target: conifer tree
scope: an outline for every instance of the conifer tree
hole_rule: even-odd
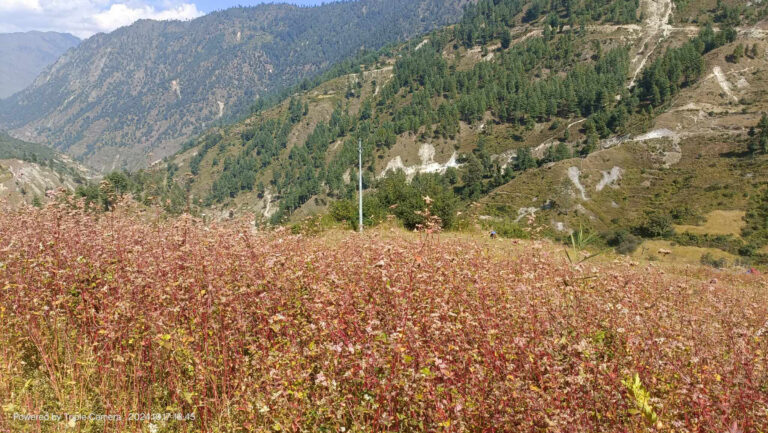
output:
[[[757,126],[756,131],[750,130],[749,150],[753,155],[759,153],[768,153],[768,115],[764,113],[763,114]]]
[[[536,162],[532,155],[531,148],[521,148],[518,152],[516,160],[517,167],[518,171],[523,171],[534,168],[537,166]]]

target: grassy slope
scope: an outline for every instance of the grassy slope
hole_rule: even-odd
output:
[[[765,42],[754,39],[740,39],[735,43],[716,50],[706,57],[707,75],[698,84],[680,93],[668,109],[653,120],[649,130],[670,130],[679,135],[679,146],[670,138],[620,144],[582,158],[564,161],[524,174],[483,198],[480,212],[496,216],[516,217],[520,208],[541,206],[549,199],[557,205],[552,209],[539,211],[538,224],[565,223],[565,227],[578,228],[580,221],[599,230],[629,227],[641,221],[645,211],[656,210],[667,212],[689,207],[702,217],[714,211],[729,211],[742,216],[752,196],[759,192],[768,181],[768,159],[764,156],[753,157],[746,154],[747,129],[756,124],[762,112],[768,110],[768,101],[765,97],[768,86],[767,62],[764,56],[734,64],[725,61],[725,56],[731,52],[737,43],[759,44],[762,53],[765,49]],[[581,200],[574,185],[567,176],[568,167],[578,167],[581,172],[580,180],[586,189],[588,201]],[[624,171],[620,180],[598,192],[596,186],[606,172],[618,166]],[[728,95],[712,73],[715,67],[721,68],[733,95]],[[710,234],[721,234],[724,230],[718,226],[709,230],[707,225],[688,230],[685,226],[678,230]],[[665,166],[664,151],[680,156],[679,162]],[[731,221],[739,227],[744,223],[737,218]],[[732,233],[739,228],[730,227],[727,231]]]
[[[360,96],[349,100],[345,97],[348,82],[355,80],[355,76],[343,76],[326,82],[315,88],[300,94],[301,98],[309,104],[309,113],[291,131],[287,148],[283,150],[280,160],[286,159],[292,146],[303,144],[307,137],[319,122],[327,122],[337,104],[345,104],[351,114],[356,113],[360,106],[361,100],[371,95],[374,91],[368,86],[364,86]],[[228,156],[235,157],[240,150],[239,146],[242,142],[240,135],[247,128],[263,119],[276,119],[286,117],[288,109],[288,100],[263,113],[249,118],[241,122],[219,130],[224,136],[223,140],[206,154],[201,164],[200,175],[195,177],[191,190],[193,199],[204,199],[210,190],[211,186],[221,173],[221,165],[213,166],[214,158],[222,161]],[[266,203],[256,197],[256,192],[244,192],[227,204],[227,208],[262,211],[266,208]],[[194,147],[177,155],[172,161],[179,166],[178,180],[190,173],[189,160],[199,151],[199,147]],[[391,75],[391,68],[373,68],[364,74],[370,79],[374,77],[385,82]],[[279,161],[259,174],[259,180],[267,184],[271,178],[273,167],[279,165]],[[330,151],[326,158],[330,158],[333,151],[333,145]]]
[[[706,214],[704,223],[700,225],[676,225],[676,230],[680,232],[688,232],[700,234],[713,234],[732,235],[740,238],[742,229],[745,224],[744,220],[745,212],[737,210],[717,210]]]
[[[59,154],[51,148],[45,146],[16,139],[5,133],[0,131],[0,159],[19,159],[28,160],[32,159],[39,160],[49,160],[54,158]]]

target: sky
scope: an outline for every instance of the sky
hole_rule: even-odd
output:
[[[148,19],[167,20],[171,19],[188,20],[196,18],[209,12],[240,5],[249,6],[272,1],[262,0],[0,0],[0,33],[22,32],[34,30],[70,33],[83,39],[100,32],[109,32],[123,26],[129,25],[139,19]],[[307,6],[319,4],[321,0],[284,0],[286,2]]]

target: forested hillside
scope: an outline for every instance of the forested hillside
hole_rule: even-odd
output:
[[[754,257],[765,244],[756,225],[743,239],[699,238],[674,235],[671,226],[702,223],[711,211],[734,208],[758,212],[764,170],[760,169],[768,121],[760,124],[762,76],[747,77],[743,71],[760,70],[766,59],[760,26],[745,30],[722,18],[730,6],[718,5],[709,18],[693,25],[672,27],[674,4],[650,2],[528,2],[510,1],[481,1],[469,7],[460,23],[360,60],[350,74],[329,74],[314,87],[303,86],[273,107],[267,105],[242,122],[211,129],[156,169],[133,174],[131,190],[148,203],[161,197],[168,210],[224,215],[253,210],[270,223],[296,221],[308,215],[328,213],[338,221],[357,221],[354,197],[358,140],[363,144],[366,225],[374,225],[393,215],[409,230],[428,223],[427,201],[444,228],[492,227],[510,236],[525,236],[530,223],[554,238],[564,239],[582,226],[601,242],[635,250],[643,237]],[[742,198],[727,206],[719,196],[723,183],[737,182],[739,175],[753,179]],[[724,140],[724,132],[729,138],[709,150],[691,150],[685,146]],[[704,178],[702,165],[730,174]],[[739,15],[744,22],[759,24],[759,14]],[[709,93],[713,82],[721,92],[714,99]],[[706,200],[696,200],[697,189]],[[699,101],[718,101],[718,106]]]
[[[211,14],[189,22],[140,21],[131,26],[89,38],[43,73],[31,87],[0,104],[0,125],[20,138],[51,145],[83,160],[94,167],[106,170],[143,167],[178,150],[186,139],[219,122],[231,121],[242,115],[260,99],[325,71],[333,65],[364,50],[374,50],[457,20],[467,0],[362,0],[354,2],[338,2],[310,8],[302,8],[283,4],[231,9]]]
[[[189,173],[200,178],[190,188],[206,188],[197,201],[204,206],[230,201],[241,193],[254,191],[261,197],[268,193],[280,196],[277,215],[270,215],[277,222],[318,195],[344,199],[351,187],[343,179],[355,156],[356,139],[363,139],[367,161],[369,186],[383,168],[377,162],[400,140],[412,137],[428,141],[455,142],[461,131],[478,127],[489,112],[509,132],[523,136],[536,124],[574,117],[592,116],[590,133],[610,133],[621,128],[629,110],[635,110],[638,103],[624,88],[630,64],[628,50],[613,40],[597,47],[599,53],[584,55],[595,47],[587,32],[576,27],[561,30],[561,26],[592,23],[636,22],[639,17],[625,12],[637,6],[636,2],[618,3],[567,2],[552,4],[536,3],[528,7],[521,1],[483,2],[469,7],[458,27],[441,30],[375,58],[354,74],[322,83],[319,88],[297,93],[275,109],[263,111],[240,124],[207,133],[189,160]],[[512,175],[509,169],[488,181],[464,182],[455,188],[464,199],[476,198],[494,185],[500,185]],[[511,30],[540,28],[545,25],[547,31],[513,44]],[[489,148],[480,150],[484,173],[491,172]],[[617,104],[612,96],[626,92],[625,104]],[[478,53],[490,61],[472,61]],[[168,173],[174,176],[177,164],[172,162]],[[476,50],[475,41],[487,43]],[[575,13],[587,9],[591,14]],[[475,158],[472,153],[461,158]]]

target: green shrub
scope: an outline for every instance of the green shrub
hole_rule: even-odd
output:
[[[616,253],[624,255],[628,255],[635,252],[642,242],[642,240],[628,231],[623,229],[615,231],[604,236],[607,244],[615,249]]]
[[[513,221],[508,219],[506,219],[501,221],[495,222],[491,224],[492,229],[496,232],[499,237],[511,239],[525,239],[529,238],[529,233],[524,230],[520,225]]]
[[[751,243],[747,244],[745,244],[739,248],[738,253],[740,256],[745,257],[750,257],[754,256],[759,248],[758,246]]]
[[[744,242],[730,235],[697,234],[688,232],[676,234],[671,238],[678,244],[684,246],[692,246],[702,248],[715,248],[732,254],[751,255],[749,254],[742,254],[742,250],[748,252],[745,248]]]
[[[669,215],[658,213],[651,213],[647,215],[646,220],[635,228],[635,232],[639,235],[645,238],[661,238],[670,236],[674,234],[674,229],[672,219]]]
[[[721,269],[727,266],[727,260],[724,258],[717,259],[710,253],[706,253],[702,255],[700,260],[701,264],[719,269]]]
[[[696,225],[701,223],[705,221],[705,218],[696,210],[688,206],[681,206],[673,208],[670,212],[670,215],[675,222],[679,224],[687,224]]]
[[[330,209],[330,214],[335,221],[348,223],[352,229],[358,230],[359,226],[359,212],[357,200],[350,199],[337,201],[331,204]],[[363,223],[365,227],[373,227],[383,222],[386,218],[387,211],[381,204],[377,197],[371,195],[364,196],[363,205],[363,215],[364,213]]]
[[[433,215],[439,217],[442,223],[442,228],[447,229],[452,228],[456,213],[458,202],[454,194],[453,189],[446,178],[438,174],[420,174],[414,177],[412,181],[408,182],[406,177],[402,170],[389,175],[378,183],[375,195],[382,207],[395,215],[403,224],[405,228],[411,230],[424,223],[424,217],[421,213],[427,208],[426,197],[430,197],[431,203],[430,209]]]
[[[322,217],[316,215],[308,217],[300,222],[292,224],[290,228],[292,234],[297,235],[312,236],[316,236],[320,235],[323,231]]]

